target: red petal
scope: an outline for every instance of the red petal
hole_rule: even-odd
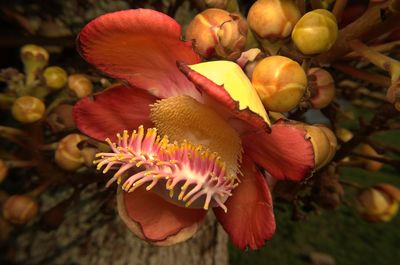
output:
[[[120,189],[118,193],[118,209],[121,217],[131,231],[140,237],[154,244],[161,245],[171,245],[186,240],[194,235],[205,218],[207,211],[200,209],[195,209],[180,207],[166,201],[162,197],[151,191],[146,191],[145,186],[130,193],[125,192]]]
[[[275,231],[275,221],[271,195],[267,184],[260,172],[256,169],[255,165],[246,155],[243,159],[242,169],[243,175],[240,179],[239,186],[233,191],[233,195],[229,197],[225,204],[228,209],[227,214],[220,208],[213,208],[215,214],[217,218],[229,235],[233,243],[239,248],[244,250],[247,246],[254,250],[263,247],[266,240],[270,240]]]
[[[155,102],[157,98],[140,89],[128,87],[123,85],[117,85],[108,89],[103,92],[93,96],[93,98],[85,98],[77,102],[73,110],[73,116],[77,126],[84,133],[92,137],[102,141],[108,138],[112,139],[116,134],[126,130],[130,131],[135,129],[142,124],[145,127],[154,127],[149,117],[150,113],[150,109],[149,105]]]
[[[192,84],[176,67],[177,60],[191,64],[200,62],[200,58],[192,49],[190,42],[182,42],[180,38],[181,30],[180,26],[176,21],[164,14],[153,10],[138,9],[121,11],[107,14],[97,18],[84,27],[79,36],[78,43],[81,54],[88,62],[94,65],[99,69],[113,77],[126,80],[133,86],[145,89],[159,98],[166,98],[172,96],[185,94],[199,99],[199,93]]]
[[[256,133],[242,137],[243,144],[245,153],[249,155],[254,161],[269,172],[275,179],[287,179],[295,181],[299,181],[310,174],[314,167],[314,155],[312,145],[310,140],[306,139],[306,131],[298,125],[297,127],[291,122],[287,120],[280,120],[273,125],[271,134],[263,133]]]
[[[248,108],[240,110],[239,106],[239,102],[235,101],[230,95],[223,87],[216,84],[204,76],[191,69],[184,63],[178,62],[179,69],[186,75],[188,79],[194,83],[198,89],[208,95],[213,102],[215,107],[225,108],[219,111],[225,111],[230,115],[234,117],[234,119],[242,121],[242,125],[251,128],[246,128],[238,131],[254,131],[254,129],[268,131],[270,130],[269,126],[262,117]]]

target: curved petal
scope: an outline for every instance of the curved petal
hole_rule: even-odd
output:
[[[254,250],[263,247],[266,240],[269,240],[273,235],[276,228],[271,195],[267,184],[260,172],[256,168],[255,164],[245,155],[243,159],[242,169],[243,175],[237,188],[233,191],[233,195],[229,197],[225,204],[228,209],[226,213],[220,208],[213,208],[215,214],[217,218],[229,235],[234,245],[243,250],[247,247]]]
[[[117,133],[120,133],[124,130],[132,130],[141,125],[145,127],[154,127],[149,117],[150,113],[150,109],[149,105],[155,102],[157,98],[140,89],[128,87],[123,85],[116,85],[96,95],[91,98],[87,97],[77,102],[73,109],[73,117],[78,128],[84,133],[94,138],[102,141],[108,138],[113,139]]]
[[[271,134],[263,133],[256,133],[242,137],[244,152],[248,155],[259,165],[264,168],[275,178],[280,180],[285,179],[295,181],[299,181],[310,174],[314,167],[314,157],[313,148],[310,140],[306,138],[306,131],[299,126],[295,126],[291,121],[281,119],[273,125]]]
[[[186,240],[193,236],[205,218],[207,211],[200,209],[194,209],[177,206],[168,202],[152,191],[146,191],[146,187],[142,187],[135,190],[134,192],[128,193],[119,188],[117,195],[118,211],[121,218],[131,231],[139,237],[153,244],[163,246],[175,244]]]
[[[219,108],[219,112],[226,112],[229,119],[234,118],[246,123],[248,128],[249,126],[253,129],[246,129],[243,131],[253,131],[258,130],[269,131],[270,127],[270,123],[269,118],[256,92],[253,88],[250,82],[238,65],[232,62],[224,61],[214,61],[188,66],[182,62],[178,62],[179,69],[195,84],[198,89],[210,97],[211,102],[205,102],[213,105],[212,108]]]
[[[164,14],[153,10],[142,9],[115,12],[103,15],[95,19],[85,26],[79,35],[78,42],[80,53],[87,61],[110,76],[128,81],[130,85],[147,90],[154,95],[160,98],[166,98],[172,96],[185,94],[199,99],[199,93],[195,88],[176,67],[176,61],[182,61],[191,64],[200,62],[200,58],[192,49],[190,42],[184,42],[180,41],[181,28],[176,21]]]

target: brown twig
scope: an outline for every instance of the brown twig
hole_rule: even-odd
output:
[[[350,76],[354,78],[369,82],[370,83],[381,86],[386,87],[390,86],[391,82],[390,78],[378,74],[370,73],[365,71],[343,63],[335,63],[331,66],[338,70],[349,75]]]
[[[346,0],[336,0],[332,10],[332,12],[335,16],[338,22],[339,20],[340,22],[344,9],[346,8],[348,1]]]

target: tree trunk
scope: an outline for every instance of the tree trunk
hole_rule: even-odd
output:
[[[41,231],[37,222],[28,227],[17,236],[15,241],[10,248],[9,258],[23,264],[30,265],[49,264],[56,265],[60,264],[93,265],[137,265],[141,264],[150,265],[176,265],[199,264],[228,265],[227,235],[215,220],[214,216],[210,214],[200,230],[193,238],[183,243],[169,247],[157,247],[150,245],[135,237],[125,226],[116,214],[115,207],[115,199],[110,200],[110,192],[99,192],[93,186],[90,191],[86,190],[76,203],[66,212],[64,221],[57,229],[49,232]],[[44,194],[41,199],[43,209],[48,209],[58,202],[49,194]],[[112,198],[116,197],[111,193]]]

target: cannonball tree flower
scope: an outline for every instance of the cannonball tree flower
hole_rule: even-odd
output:
[[[108,139],[111,151],[98,154],[97,166],[105,172],[114,169],[114,174],[107,185],[118,183],[117,201],[119,215],[130,230],[140,238],[157,245],[169,245],[189,239],[198,229],[211,208],[235,245],[240,248],[258,249],[275,233],[275,222],[271,195],[265,175],[278,179],[301,180],[314,169],[313,149],[304,129],[287,120],[280,120],[271,126],[267,113],[251,83],[238,65],[232,62],[220,61],[201,63],[200,58],[192,49],[191,43],[180,41],[181,27],[172,18],[152,10],[137,9],[107,14],[92,21],[81,31],[78,41],[80,52],[86,60],[108,75],[125,81],[125,85],[117,85],[91,97],[80,100],[74,107],[74,117],[78,128],[88,135],[99,140]]]

